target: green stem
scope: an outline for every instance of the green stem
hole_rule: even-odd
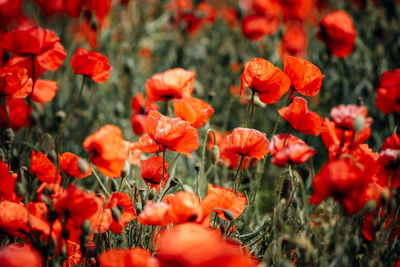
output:
[[[216,145],[216,136],[214,130],[210,129],[208,129],[205,135],[203,143],[202,152],[202,156],[200,174],[197,178],[196,187],[196,192],[200,200],[200,193],[201,183],[204,177],[205,165],[205,158],[207,141],[209,133],[212,132],[212,133],[214,137],[214,145]]]
[[[101,180],[101,179],[98,175],[94,169],[94,167],[92,164],[92,172],[96,179],[103,191],[107,196],[108,197],[110,197],[110,195],[108,191]]]
[[[249,106],[249,114],[247,120],[247,128],[251,128],[253,119],[254,111],[254,103],[255,91],[252,90],[251,101],[250,99]]]
[[[244,162],[245,156],[241,155],[239,157],[237,170],[234,177],[234,182],[232,190],[236,194],[238,190],[240,185],[239,186],[240,180],[240,176],[238,175],[241,169]]]

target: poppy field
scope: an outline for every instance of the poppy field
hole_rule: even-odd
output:
[[[249,267],[280,266],[400,266],[400,1],[395,0],[107,0],[2,0],[0,7],[0,266],[204,267],[209,266]]]

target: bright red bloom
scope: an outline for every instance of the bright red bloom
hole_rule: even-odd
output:
[[[275,32],[279,29],[279,16],[269,16],[269,17],[262,15],[250,15],[245,17],[242,23],[242,31],[245,37],[252,40],[257,40],[266,35],[271,34]]]
[[[315,7],[315,0],[286,0],[282,1],[278,1],[281,3],[283,11],[284,17],[284,21],[292,20],[305,21],[309,21],[313,22],[315,18],[314,19]]]
[[[0,97],[4,97],[23,98],[27,97],[32,91],[32,80],[29,78],[27,69],[17,66],[6,67],[0,70]]]
[[[386,138],[382,145],[382,150],[388,149],[389,148],[396,149],[400,149],[400,136],[397,134],[393,134]]]
[[[0,127],[11,127],[15,131],[17,131],[23,127],[27,124],[29,124],[29,118],[27,121],[28,105],[23,99],[11,98],[6,101],[6,106],[1,105],[0,106]],[[29,116],[32,112],[32,108],[29,108]],[[9,115],[8,118],[6,108],[8,108]]]
[[[202,216],[202,209],[197,195],[193,193],[184,191],[180,191],[174,195],[169,195],[169,198],[167,198],[170,207],[169,211],[169,215],[173,220],[173,221],[178,223],[182,223],[190,221],[191,222],[195,222],[201,220]]]
[[[379,88],[377,92],[376,105],[380,110],[386,114],[389,114],[395,112],[400,113],[400,68],[392,71],[387,71],[382,74],[380,80]]]
[[[276,166],[283,167],[289,164],[298,164],[303,163],[311,157],[316,154],[316,151],[310,147],[302,140],[292,135],[284,134],[280,134],[272,137],[269,147],[272,158],[271,160]]]
[[[264,59],[260,58],[253,58],[252,61],[246,63],[241,77],[241,92],[247,85],[252,91],[258,92],[261,102],[268,104],[275,103],[289,90],[290,85],[290,81],[288,77],[278,68],[268,61]]]
[[[288,107],[284,107],[278,110],[278,113],[286,120],[290,123],[293,128],[300,132],[310,135],[320,135],[322,119],[317,113],[308,110],[307,102],[304,98],[300,97],[294,97],[293,101]]]
[[[358,117],[362,117],[363,124],[361,129],[357,129],[360,131],[365,128],[369,127],[372,123],[372,118],[368,117],[367,119],[367,108],[364,106],[357,106],[352,104],[346,105],[341,104],[331,109],[330,115],[337,127],[344,129],[348,129],[352,130],[355,129],[355,122]]]
[[[152,201],[148,201],[145,206],[143,210],[138,217],[138,221],[142,224],[147,225],[152,225],[165,226],[170,224],[173,223],[173,220],[169,214],[170,207],[168,203],[163,202],[157,203],[153,203]]]
[[[40,79],[39,79],[35,81],[35,83],[34,88],[32,96],[32,100],[39,103],[45,103],[49,102],[56,96],[56,92],[58,89],[57,82],[55,81]]]
[[[190,97],[194,89],[195,76],[195,72],[186,70],[178,68],[168,70],[163,73],[156,74],[146,81],[146,104],[149,103],[160,100],[165,102],[174,99],[178,99],[186,97]]]
[[[144,249],[139,247],[134,248],[126,249],[111,249],[104,252],[99,255],[98,260],[101,267],[118,267],[122,266],[131,267],[159,267],[158,260],[152,256],[150,252]]]
[[[0,249],[0,265],[10,267],[19,267],[23,266],[30,267],[37,267],[44,266],[43,261],[41,254],[30,245],[26,244],[12,244],[5,246]]]
[[[66,57],[66,53],[57,35],[52,31],[43,29],[36,26],[30,26],[28,27],[19,27],[3,35],[1,42],[1,46],[13,53],[22,56],[34,55],[35,62],[43,68],[47,70],[54,71],[59,68]]]
[[[195,150],[199,147],[198,133],[197,129],[191,126],[188,122],[183,120],[179,118],[173,118],[164,116],[157,111],[151,110],[148,115],[147,120],[147,132],[150,138],[154,140],[158,145],[166,148],[176,152],[185,154],[191,159],[190,153]]]
[[[35,151],[32,151],[31,158],[31,173],[37,177],[40,181],[47,183],[60,183],[61,179],[61,176],[57,169],[57,168],[40,150],[37,154]]]
[[[261,159],[269,152],[268,147],[269,143],[265,133],[253,129],[237,127],[233,130],[231,134],[227,135],[224,140],[224,147],[227,152],[234,153],[241,156],[245,156],[258,159]]]
[[[62,172],[76,178],[81,179],[82,179],[91,175],[92,175],[92,171],[91,167],[85,160],[70,152],[66,152],[61,155],[58,156],[59,160],[60,168]]]
[[[22,199],[22,197],[18,198],[15,192],[15,186],[17,178],[17,174],[12,173],[9,169],[8,165],[5,163],[0,159],[0,194],[1,200],[7,200],[17,202],[17,201]]]
[[[74,71],[74,74],[81,74],[87,76],[93,80],[98,83],[102,83],[108,80],[110,76],[112,68],[109,64],[107,57],[100,53],[96,52],[91,52],[82,47],[79,47],[71,59],[71,66]]]
[[[189,122],[193,127],[198,128],[204,125],[210,116],[214,113],[214,109],[207,103],[198,98],[188,97],[189,98],[176,99],[173,103],[176,118],[177,116]]]
[[[90,157],[91,162],[96,165],[96,166],[103,174],[112,178],[116,178],[120,177],[122,171],[125,165],[125,162],[128,158],[127,148],[123,139],[121,130],[116,126],[108,124],[102,127],[98,131],[91,135],[87,137],[83,143],[84,148],[88,150]]]
[[[131,120],[132,128],[135,134],[137,135],[141,135],[145,133],[146,131],[146,119],[149,111],[155,109],[153,110],[158,110],[158,106],[154,103],[150,103],[149,102],[147,106],[144,105],[144,98],[143,94],[139,93],[133,97],[131,101],[131,105],[133,112],[131,116]]]
[[[107,208],[112,209],[110,208],[115,208],[119,210],[121,215],[119,221],[116,221],[114,217],[113,220],[110,226],[111,231],[115,233],[122,233],[125,228],[127,223],[133,220],[137,217],[136,211],[133,205],[132,201],[130,197],[127,193],[124,193],[114,192],[110,197],[106,207]]]
[[[162,179],[162,187],[164,187],[167,180],[169,176],[167,170],[169,166],[168,167],[168,162],[165,161],[164,166],[165,164],[164,172],[163,171],[163,158],[160,156],[153,156],[141,162],[141,176],[144,181],[146,184],[151,183],[151,188],[156,188],[156,190],[160,190],[160,183]]]
[[[307,35],[305,30],[302,24],[298,23],[289,23],[286,28],[285,32],[282,38],[280,49],[280,53],[283,60],[288,56],[293,56],[302,58],[306,55],[307,45]]]
[[[89,218],[97,212],[100,207],[97,197],[89,193],[78,188],[73,184],[71,184],[66,191],[64,191],[62,195],[59,199],[54,202],[54,207],[56,212],[61,216],[65,218],[71,219],[77,227],[80,227],[85,220]]]
[[[234,219],[238,218],[244,211],[247,205],[247,200],[245,196],[239,192],[237,196],[231,189],[229,189],[215,185],[213,186],[208,184],[207,194],[202,201],[201,204],[203,212],[203,217],[210,216],[212,212],[216,212],[221,219],[227,220],[231,219],[226,218],[222,210],[227,210],[231,211],[234,216]]]
[[[322,79],[326,76],[321,74],[321,72],[318,67],[314,65],[310,62],[306,60],[292,56],[288,56],[285,60],[284,66],[284,70],[285,74],[289,77],[291,83],[291,87],[299,93],[303,95],[310,96],[315,96],[319,92],[322,85]]]
[[[320,31],[318,34],[318,38],[322,39],[328,48],[332,53],[338,57],[343,58],[349,55],[353,51],[355,40],[357,33],[352,19],[347,12],[340,10],[331,13],[323,17],[320,23]]]
[[[176,266],[186,266],[190,267],[201,266],[209,266],[220,267],[224,266],[237,267],[244,267],[257,266],[257,263],[253,261],[248,253],[244,250],[220,238],[220,234],[216,231],[212,231],[197,224],[191,223],[175,225],[170,231],[164,231],[160,233],[159,241],[156,245],[156,254],[161,266],[169,267]]]

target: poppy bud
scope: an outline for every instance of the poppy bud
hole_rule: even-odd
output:
[[[170,182],[170,185],[171,187],[176,186],[176,185],[181,183],[180,179],[176,177],[173,177]]]
[[[78,166],[79,170],[81,173],[85,173],[89,172],[89,167],[87,161],[81,158],[79,158],[78,162]]]
[[[115,104],[114,109],[114,114],[116,117],[120,117],[123,113],[124,112],[124,108],[123,104],[119,101]]]
[[[220,154],[220,153],[219,149],[217,145],[213,145],[211,151],[211,161],[214,166],[217,162],[218,162]]]
[[[112,209],[111,207],[112,215],[113,219],[118,222],[120,221],[121,217],[121,213],[119,209],[114,207]]]
[[[61,110],[60,110],[58,111],[57,111],[55,115],[56,119],[58,122],[59,123],[65,122],[64,121],[66,117],[66,115],[65,111]]]
[[[365,119],[365,117],[361,115],[359,115],[359,117],[358,115],[354,121],[353,126],[356,133],[361,131],[364,127]]]
[[[3,141],[5,144],[9,144],[13,143],[15,135],[13,130],[11,128],[7,128],[3,133]]]
[[[15,186],[15,192],[17,196],[17,197],[21,197],[24,196],[25,192],[25,190],[24,186],[20,183],[16,183]]]
[[[89,235],[91,233],[92,229],[91,225],[89,221],[90,220],[85,220],[82,225],[81,229],[84,235]]]
[[[64,244],[61,249],[61,255],[63,258],[67,258],[68,256],[68,251],[67,246],[68,245]]]
[[[48,153],[47,157],[53,162],[57,159],[57,155],[54,149],[51,149]]]
[[[156,195],[156,192],[155,188],[152,188],[149,192],[148,198],[149,200],[153,200]]]
[[[364,209],[364,211],[365,213],[370,212],[375,209],[376,205],[376,202],[374,200],[370,200],[372,201],[369,201],[365,204]]]
[[[386,188],[382,190],[381,195],[381,202],[384,204],[386,204],[390,197],[389,190]]]
[[[139,191],[140,197],[142,200],[143,201],[144,201],[147,189],[145,188],[139,188]]]
[[[225,210],[224,208],[223,213],[224,215],[227,220],[232,221],[234,218],[234,214],[229,210]]]
[[[201,163],[200,162],[196,162],[194,165],[194,166],[196,173],[198,173],[201,167]]]
[[[137,212],[137,214],[140,214],[142,210],[142,207],[140,203],[136,202],[135,205],[135,209]]]

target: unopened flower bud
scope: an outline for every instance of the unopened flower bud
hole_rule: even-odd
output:
[[[62,110],[58,110],[60,111],[57,111],[55,115],[56,119],[58,122],[59,123],[65,122],[64,121],[66,117],[66,113]]]
[[[376,204],[375,200],[370,200],[372,201],[368,201],[365,205],[364,208],[364,212],[368,213],[369,212],[370,212],[375,209],[376,205]]]
[[[224,215],[227,220],[232,221],[234,218],[234,213],[233,215],[232,211],[224,209],[223,212]]]
[[[130,165],[128,161],[125,161],[125,164],[123,169],[121,173],[121,178],[125,178],[128,174],[130,169]]]
[[[68,251],[67,246],[68,245],[64,244],[61,249],[61,255],[63,258],[67,258],[68,256]]]
[[[220,153],[219,149],[217,145],[213,145],[211,151],[211,161],[214,166],[217,162],[218,162],[220,154]]]
[[[359,117],[358,115],[354,121],[353,126],[356,133],[361,131],[362,129],[363,131],[365,121],[365,117],[361,115],[359,115]]]
[[[51,149],[48,153],[48,155],[47,155],[50,160],[54,162],[57,158],[57,154],[54,149]]]
[[[173,177],[170,182],[170,185],[171,187],[176,186],[176,185],[181,183],[180,179],[176,177]]]
[[[91,225],[89,221],[90,220],[85,220],[83,223],[81,228],[84,235],[89,235],[91,233],[92,229]]]
[[[153,200],[156,195],[156,192],[155,188],[152,188],[149,192],[148,198],[149,200]]]
[[[81,158],[79,158],[78,162],[78,166],[79,170],[82,174],[85,173],[87,173],[89,170],[89,166],[86,160],[85,160]]]
[[[15,186],[15,192],[17,196],[17,197],[21,197],[24,196],[25,192],[25,190],[24,186],[20,183],[16,183]]]
[[[119,209],[115,207],[113,207],[112,209],[111,207],[112,215],[113,219],[118,222],[119,222],[121,217],[121,213]]]
[[[386,188],[382,190],[381,195],[381,200],[382,204],[386,204],[388,201],[390,197],[390,193],[388,189]]]
[[[201,167],[201,163],[200,162],[196,162],[194,165],[194,166],[196,173],[198,173]]]

